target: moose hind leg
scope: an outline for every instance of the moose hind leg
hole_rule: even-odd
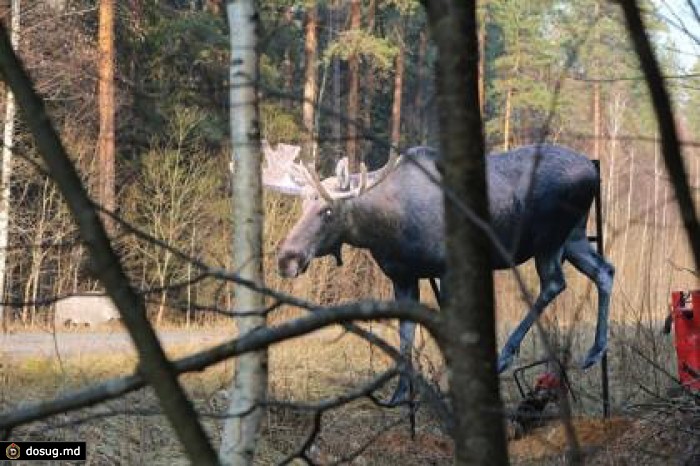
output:
[[[518,326],[510,335],[498,359],[497,370],[500,373],[507,369],[512,363],[514,357],[519,350],[522,341],[536,320],[541,314],[547,305],[567,287],[561,265],[562,250],[560,250],[555,253],[535,257],[536,267],[538,275],[540,279],[540,292],[532,307]]]
[[[597,253],[585,237],[570,242],[565,245],[564,258],[570,262],[574,267],[594,282],[598,292],[598,313],[594,343],[582,363],[582,368],[586,369],[598,362],[603,356],[607,348],[610,297],[614,280],[614,266]]]
[[[401,320],[399,325],[400,351],[403,361],[401,365],[404,367],[399,376],[398,384],[389,402],[390,405],[397,405],[409,401],[412,391],[411,377],[407,374],[412,370],[412,357],[414,337],[416,324],[411,321]],[[401,284],[394,283],[394,293],[396,301],[405,300],[419,301],[419,289],[418,280],[409,283]]]

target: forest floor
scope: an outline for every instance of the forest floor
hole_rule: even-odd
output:
[[[97,332],[62,332],[54,336],[45,332],[16,332],[0,336],[0,349],[3,359],[0,369],[0,408],[4,411],[26,402],[36,401],[133,371],[136,359],[127,335],[120,330]],[[320,464],[339,462],[361,465],[452,465],[452,444],[438,420],[427,407],[420,407],[413,438],[406,409],[382,409],[366,398],[323,414],[322,428],[311,450],[311,456]],[[12,440],[86,440],[91,464],[188,464],[152,392],[146,389],[92,408],[59,416],[16,429],[12,435]],[[587,464],[603,465],[650,464],[693,464],[698,444],[699,416],[693,400],[663,399],[634,412],[627,410],[604,422],[599,415],[577,413],[573,421]],[[311,402],[334,397],[370,379],[388,365],[382,354],[363,342],[332,327],[323,332],[290,341],[273,347],[270,354],[270,398],[277,400]],[[277,464],[304,442],[313,425],[313,416],[302,410],[270,406],[264,422],[264,432],[260,447],[259,464]],[[234,364],[229,361],[215,366],[202,373],[183,375],[182,380],[198,410],[203,413],[202,422],[214,441],[218,443],[220,420],[215,416],[226,406],[226,390]],[[566,464],[567,441],[561,424],[553,423],[508,444],[512,465]],[[179,357],[218,343],[231,336],[225,329],[166,329],[158,333],[170,357]],[[438,385],[443,376],[440,363],[430,342],[418,338],[426,358],[421,358],[421,371]],[[512,405],[512,388],[504,382],[504,396]],[[390,385],[382,391],[381,397],[389,397]]]

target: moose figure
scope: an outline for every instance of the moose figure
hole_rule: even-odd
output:
[[[445,258],[443,193],[435,180],[441,179],[436,163],[439,153],[429,147],[410,148],[402,155],[392,155],[384,167],[369,173],[362,164],[360,174],[348,174],[346,158],[338,162],[335,176],[321,180],[315,170],[295,161],[299,151],[299,147],[280,144],[275,150],[265,144],[266,165],[263,169],[264,186],[303,198],[301,216],[281,244],[278,251],[278,268],[281,275],[292,278],[304,272],[313,258],[332,254],[341,265],[340,251],[343,244],[369,250],[376,263],[392,282],[396,299],[419,300],[419,279],[440,278],[445,274]],[[492,268],[502,269],[534,259],[540,282],[540,291],[532,307],[509,337],[499,356],[497,369],[500,373],[509,367],[525,336],[543,310],[566,286],[562,265],[564,259],[595,283],[598,293],[598,316],[594,343],[582,362],[583,369],[590,367],[602,358],[607,346],[609,302],[615,269],[591,247],[585,231],[587,217],[599,183],[597,170],[588,158],[564,147],[543,144],[524,147],[487,157],[487,180],[492,230],[512,257],[504,258],[492,249]],[[402,321],[400,325],[400,351],[407,361],[411,360],[415,323]],[[409,394],[410,379],[403,374],[389,403],[405,402]]]

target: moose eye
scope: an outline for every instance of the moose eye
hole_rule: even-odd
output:
[[[331,218],[333,214],[333,211],[329,206],[321,211],[321,216],[326,220]]]

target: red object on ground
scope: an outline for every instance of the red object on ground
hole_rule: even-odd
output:
[[[550,390],[559,389],[561,386],[561,382],[558,376],[552,372],[545,372],[538,377],[535,383],[535,390]]]
[[[695,290],[690,292],[672,291],[671,312],[675,333],[674,341],[676,349],[679,379],[683,385],[696,390],[700,390],[700,290]]]

